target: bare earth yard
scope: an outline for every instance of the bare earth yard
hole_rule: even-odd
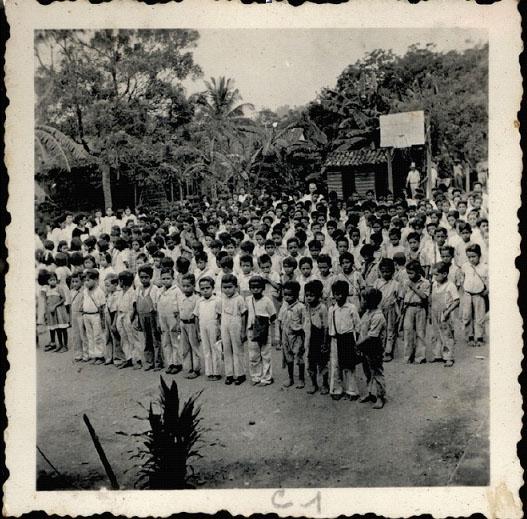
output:
[[[344,400],[334,401],[327,396],[307,394],[305,390],[281,388],[287,374],[281,368],[281,353],[273,351],[275,384],[264,388],[251,386],[248,382],[236,388],[202,378],[187,380],[178,375],[163,375],[167,380],[176,379],[183,399],[203,389],[200,399],[204,428],[202,459],[194,460],[195,484],[201,488],[417,486],[487,485],[489,470],[488,424],[488,346],[470,349],[463,342],[457,346],[456,364],[451,368],[444,368],[442,364],[406,365],[399,356],[385,367],[389,401],[383,410],[372,410],[369,405]],[[158,396],[159,373],[73,363],[71,351],[63,354],[47,353],[37,348],[38,380],[38,445],[59,471],[71,478],[78,487],[92,489],[110,486],[82,418],[83,412],[88,415],[99,437],[122,488],[133,488],[135,473],[127,451],[135,447],[134,440],[115,433],[119,431],[138,432],[148,424],[132,417],[146,414],[137,402],[146,405]],[[39,454],[37,471],[52,472]]]

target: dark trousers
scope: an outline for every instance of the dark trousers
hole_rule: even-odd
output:
[[[361,347],[363,364],[363,369],[367,382],[368,390],[369,394],[376,396],[378,398],[384,398],[386,390],[383,367],[383,357],[384,349],[382,339],[370,337]]]
[[[324,343],[324,337],[323,330],[311,325],[311,333],[307,358],[308,362],[308,372],[311,377],[315,377],[319,374],[323,375],[327,375],[328,371],[329,351],[328,345]]]
[[[162,362],[160,342],[160,333],[157,324],[156,318],[154,313],[144,314],[139,313],[138,316],[141,330],[143,331],[145,344],[144,347],[144,367],[162,367]]]

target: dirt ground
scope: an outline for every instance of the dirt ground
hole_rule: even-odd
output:
[[[401,358],[401,344],[396,359],[385,366],[388,400],[384,410],[372,410],[369,405],[344,400],[334,401],[327,396],[307,394],[305,390],[281,388],[286,376],[278,350],[273,355],[275,384],[267,387],[253,387],[247,382],[238,387],[210,381],[203,377],[189,381],[178,375],[162,375],[169,380],[176,378],[183,400],[203,389],[200,401],[205,432],[201,449],[202,459],[194,460],[195,484],[201,488],[332,487],[487,485],[489,475],[489,426],[488,347],[470,348],[459,341],[454,368],[444,368],[442,364],[406,365]],[[147,405],[158,396],[159,373],[73,363],[72,352],[56,354],[37,349],[38,381],[37,443],[39,447],[58,470],[72,479],[76,487],[92,489],[110,486],[81,416],[86,412],[99,437],[122,488],[133,488],[135,473],[129,451],[136,446],[133,439],[117,434],[118,431],[133,432],[144,430],[146,423],[132,417],[146,414],[139,404]],[[52,470],[38,453],[37,471],[43,481]]]

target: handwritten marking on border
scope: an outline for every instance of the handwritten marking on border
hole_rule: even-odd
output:
[[[275,508],[282,509],[289,508],[294,505],[293,501],[285,499],[285,495],[286,493],[285,489],[279,489],[274,492],[271,499],[272,504]],[[314,497],[308,501],[304,503],[298,503],[303,508],[307,508],[316,505],[316,510],[319,515],[321,512],[321,495],[320,491],[317,491]]]

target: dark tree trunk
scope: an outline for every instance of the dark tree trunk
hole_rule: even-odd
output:
[[[111,180],[110,175],[110,165],[102,163],[101,167],[102,181],[102,186],[104,198],[104,202],[105,208],[112,208]]]

